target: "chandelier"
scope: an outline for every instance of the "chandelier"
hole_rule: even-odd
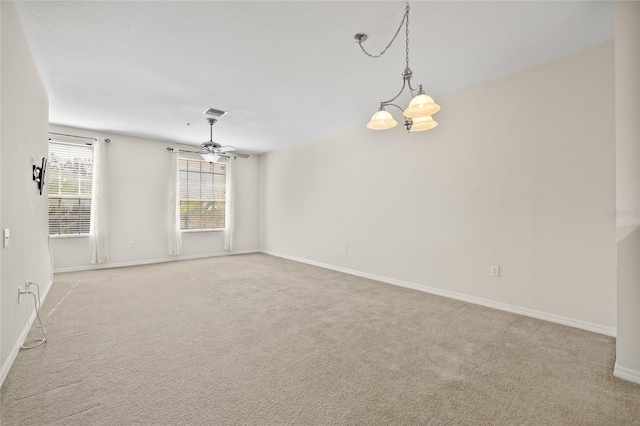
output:
[[[402,20],[395,34],[391,40],[380,54],[374,55],[365,50],[362,44],[367,38],[366,33],[359,33],[354,36],[354,41],[358,43],[362,51],[368,56],[372,58],[378,58],[383,55],[396,39],[403,25],[405,26],[406,54],[406,66],[402,76],[403,80],[402,87],[397,95],[390,100],[381,102],[379,109],[372,117],[366,127],[373,130],[385,130],[395,127],[398,123],[388,111],[384,107],[391,106],[396,107],[403,113],[404,123],[407,132],[414,132],[428,130],[437,126],[438,124],[431,116],[440,110],[440,106],[436,104],[432,98],[425,94],[422,85],[418,85],[418,89],[414,89],[411,84],[412,72],[409,66],[409,19],[410,7],[407,1]],[[404,92],[405,88],[408,88],[412,99],[405,110],[393,102]]]

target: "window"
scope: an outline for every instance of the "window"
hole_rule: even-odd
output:
[[[195,230],[206,230],[225,229],[225,203],[226,163],[211,163],[194,159],[180,158],[179,163],[180,191],[180,227],[182,231]]]
[[[93,160],[93,146],[68,143],[53,141],[49,141],[49,155],[47,167],[48,185],[49,235],[88,235],[90,231],[90,224]]]

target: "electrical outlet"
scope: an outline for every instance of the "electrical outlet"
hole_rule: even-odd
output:
[[[490,265],[490,276],[493,277],[500,277],[500,266],[494,265]]]
[[[134,248],[135,246],[135,240],[134,242],[133,240],[129,242],[129,246],[130,248]]]
[[[343,245],[342,249],[343,253],[347,253],[348,251],[348,247],[345,243],[345,245]]]

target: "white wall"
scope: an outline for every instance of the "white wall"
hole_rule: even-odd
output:
[[[430,131],[408,135],[400,128],[375,133],[364,128],[371,112],[363,110],[362,125],[317,140],[260,156],[260,247],[271,252],[518,307],[544,314],[553,319],[612,334],[616,331],[615,219],[603,213],[615,209],[614,95],[614,43],[607,44],[437,99],[443,109],[434,117],[441,125]],[[489,278],[490,264],[502,266],[501,278]],[[341,253],[342,244],[348,244],[348,253]]]
[[[0,180],[0,229],[9,228],[11,233],[10,245],[6,248],[0,248],[1,325],[0,366],[0,383],[4,378],[21,344],[21,334],[25,332],[33,309],[32,300],[23,296],[22,302],[18,303],[18,288],[28,280],[38,282],[45,292],[50,281],[51,269],[47,239],[47,194],[38,195],[35,183],[32,179],[32,157],[38,161],[47,156],[48,98],[15,9],[15,4],[10,1],[2,1],[0,6],[1,12],[1,44],[2,60],[1,65]]]
[[[169,143],[155,140],[52,125],[50,131],[59,133],[110,139],[111,143],[107,144],[110,251],[110,259],[104,266],[140,263],[218,254],[224,254],[224,233],[219,231],[192,233],[183,233],[183,249],[180,256],[167,255],[167,240],[166,223],[171,156],[165,148],[169,146],[178,147]],[[247,159],[237,159],[236,251],[253,250],[258,249],[258,158],[254,156]],[[74,238],[52,238],[55,270],[93,267],[89,262],[89,242],[87,237]],[[135,242],[135,248],[128,247],[130,240]]]
[[[640,2],[618,2],[616,3],[615,22],[616,136],[616,198],[618,243],[617,248],[617,287],[618,311],[617,359],[614,375],[640,383],[640,261],[640,218],[637,213],[640,208],[640,20]]]

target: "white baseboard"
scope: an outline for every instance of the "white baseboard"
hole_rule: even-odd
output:
[[[28,321],[9,355],[5,363],[0,370],[0,387],[2,386],[21,348],[21,344],[24,342],[36,318],[36,313],[34,309]],[[51,279],[48,284],[40,296],[40,301],[41,307],[44,302],[52,286],[53,282]]]
[[[265,250],[259,250],[263,253],[332,270],[403,287],[462,301],[530,317],[535,318],[614,337],[616,336],[616,328],[552,314],[495,301],[419,284],[404,281],[345,268],[305,259]]]
[[[620,366],[616,360],[613,374],[615,377],[638,384],[640,384],[640,371],[635,370]]]
[[[78,266],[79,267],[58,268],[53,270],[54,273],[70,272],[90,270],[135,266],[151,264],[171,262],[176,261],[198,259],[212,257],[246,254],[259,252],[259,249],[248,249],[246,250],[238,250],[204,254],[184,256],[179,256],[156,259],[149,259],[136,261],[90,265]]]

